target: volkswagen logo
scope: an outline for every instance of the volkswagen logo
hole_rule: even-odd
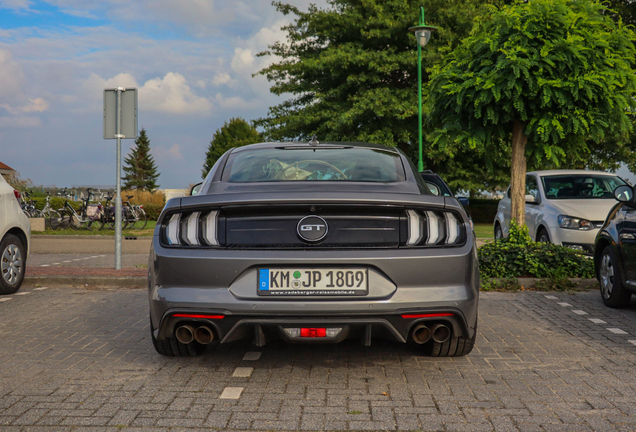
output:
[[[307,242],[317,242],[325,238],[328,232],[328,226],[326,221],[322,217],[310,215],[305,217],[300,220],[297,226],[297,235],[303,240]]]

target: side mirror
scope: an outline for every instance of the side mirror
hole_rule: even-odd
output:
[[[202,182],[196,184],[191,188],[190,192],[190,196],[193,196],[198,194],[201,188],[202,184]]]
[[[535,204],[537,202],[535,197],[532,195],[529,194],[525,195],[525,202],[529,204]]]
[[[625,185],[617,187],[614,191],[614,195],[616,199],[620,202],[632,202],[634,198],[634,193],[633,189],[629,186]]]
[[[457,197],[457,199],[461,205],[465,207],[465,206],[469,206],[470,203],[469,198],[465,197]]]

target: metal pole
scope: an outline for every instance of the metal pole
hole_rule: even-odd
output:
[[[419,149],[418,169],[420,172],[423,171],[423,149],[422,126],[422,77],[421,70],[422,66],[421,55],[421,46],[418,40],[418,104],[419,112],[418,119],[418,127]]]
[[[117,270],[121,269],[122,261],[122,209],[121,186],[121,104],[121,93],[124,89],[121,87],[117,87],[117,109],[116,132],[117,147],[116,154],[117,159],[116,166],[116,190],[115,213],[115,269]]]

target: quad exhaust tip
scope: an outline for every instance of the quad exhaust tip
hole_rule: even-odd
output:
[[[211,329],[206,326],[199,326],[194,332],[194,338],[199,344],[206,345],[210,343],[214,340],[214,333]]]
[[[446,325],[442,324],[433,324],[430,329],[432,336],[433,340],[438,343],[444,343],[450,338],[451,334],[451,330]]]
[[[195,328],[189,325],[181,325],[176,329],[175,334],[176,339],[181,343],[186,345],[191,343],[196,340],[199,344],[206,345],[210,343],[214,340],[214,333],[209,327],[205,326],[201,326],[195,329]]]
[[[178,341],[183,344],[189,344],[194,340],[194,336],[195,330],[192,326],[186,325],[182,325],[176,329],[175,334]]]
[[[431,330],[424,324],[418,324],[412,329],[411,336],[412,340],[418,344],[423,344],[429,341],[431,337]]]

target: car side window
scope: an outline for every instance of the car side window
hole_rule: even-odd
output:
[[[538,184],[536,178],[533,176],[527,176],[526,179],[526,195],[531,195],[535,198],[539,197],[538,196]]]
[[[439,196],[440,195],[440,191],[438,186],[435,184],[431,182],[425,181],[426,184],[429,189],[433,195]]]
[[[510,195],[511,191],[511,187],[509,186],[506,192],[506,197],[508,198],[512,197]]]

